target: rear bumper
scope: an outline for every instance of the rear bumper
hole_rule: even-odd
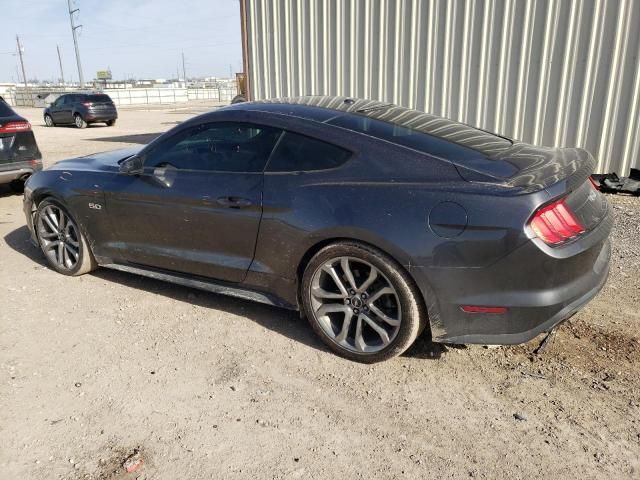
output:
[[[112,120],[118,119],[117,111],[95,112],[88,111],[83,117],[84,120],[90,122],[102,122]]]
[[[34,165],[28,164],[28,166],[23,165],[21,161],[21,163],[13,165],[8,165],[6,170],[0,166],[0,184],[6,184],[19,179],[25,178],[31,175],[37,171],[42,170],[42,163]]]
[[[551,329],[575,313],[594,297],[603,287],[608,276],[611,251],[609,236],[612,220],[609,215],[592,236],[584,239],[581,252],[566,258],[555,258],[546,254],[533,242],[528,242],[495,264],[485,268],[440,269],[417,267],[412,267],[411,271],[426,298],[433,340],[446,343],[513,344],[524,343]],[[507,312],[503,314],[479,313],[466,313],[461,310],[461,305],[494,306],[507,307]]]
[[[438,340],[446,343],[469,344],[510,345],[526,343],[542,333],[549,331],[572,316],[597,295],[604,286],[608,277],[610,252],[610,245],[608,241],[604,250],[606,261],[606,267],[600,272],[592,276],[589,283],[596,283],[593,287],[577,298],[565,299],[559,303],[545,307],[535,308],[526,316],[535,315],[540,321],[531,328],[531,322],[525,321],[524,311],[521,324],[517,318],[511,320],[513,326],[522,325],[526,330],[509,333],[490,333],[462,335],[449,337]]]

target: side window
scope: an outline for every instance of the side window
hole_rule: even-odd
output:
[[[162,167],[171,166],[179,170],[217,171],[224,172],[262,172],[274,146],[281,133],[279,129],[243,123],[230,123],[225,122],[199,125],[182,131],[156,146],[145,158],[145,167]]]
[[[329,169],[337,167],[346,162],[352,153],[340,147],[339,147],[326,142],[290,132],[285,132],[281,140],[273,153],[266,171],[273,172],[285,172],[308,171]]]

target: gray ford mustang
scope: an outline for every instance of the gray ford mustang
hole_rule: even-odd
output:
[[[454,343],[516,344],[527,341],[564,321],[591,299],[605,284],[609,267],[612,218],[608,204],[589,179],[596,163],[590,154],[582,149],[535,147],[436,116],[380,102],[339,97],[302,97],[233,105],[186,121],[141,149],[109,152],[62,161],[28,179],[23,207],[31,233],[53,269],[65,275],[80,275],[102,266],[303,311],[316,333],[334,352],[361,362],[381,361],[404,352],[425,328],[434,341]]]

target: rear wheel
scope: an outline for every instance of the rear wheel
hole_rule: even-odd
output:
[[[49,114],[46,114],[44,117],[45,123],[47,127],[51,127],[55,126],[55,124],[52,118]]]
[[[116,121],[115,119],[111,119],[113,120],[105,121],[106,125],[110,127],[115,125]]]
[[[82,129],[87,127],[87,123],[81,116],[81,115],[76,113],[74,116],[74,122],[76,127]]]
[[[43,200],[38,207],[34,221],[36,231],[40,246],[50,266],[58,272],[65,275],[76,276],[87,273],[95,269],[97,265],[92,253],[88,246],[88,242],[75,221],[65,208],[58,202],[51,200]]]
[[[380,251],[357,243],[345,242],[330,245],[319,251],[307,265],[303,277],[301,294],[304,311],[314,330],[333,351],[349,359],[365,363],[379,362],[401,354],[413,343],[426,324],[426,318],[419,293],[405,270],[392,258]]]

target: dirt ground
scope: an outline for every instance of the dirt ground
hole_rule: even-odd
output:
[[[517,478],[640,478],[640,198],[609,197],[616,215],[612,276],[602,293],[560,330],[544,355],[532,355],[536,342],[516,347],[444,347],[421,340],[403,357],[373,366],[358,365],[330,354],[295,313],[103,269],[79,278],[64,277],[47,268],[39,251],[29,243],[19,197],[0,190],[0,479],[228,479]],[[39,109],[19,109],[32,123],[47,166],[63,158],[142,143],[207,107],[206,103],[149,110],[121,109],[119,123],[113,128],[98,126],[84,130],[44,127]],[[122,463],[136,452],[143,463],[128,462],[135,472],[127,473]]]

